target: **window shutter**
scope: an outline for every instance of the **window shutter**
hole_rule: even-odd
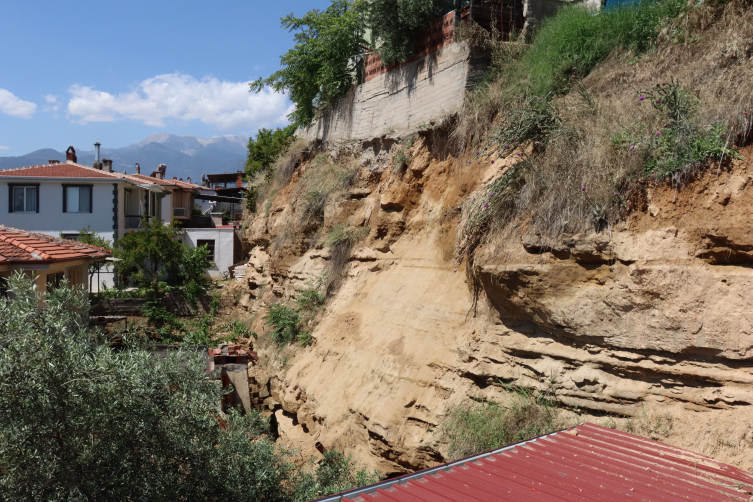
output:
[[[68,187],[64,185],[63,186],[63,211],[64,213],[67,212],[67,203]]]
[[[13,186],[9,184],[8,186],[9,192],[9,211],[7,212],[12,213],[13,211]]]

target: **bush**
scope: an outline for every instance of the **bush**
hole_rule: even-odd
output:
[[[643,156],[643,170],[646,175],[652,175],[658,178],[679,174],[711,159],[721,162],[733,157],[740,158],[740,155],[729,147],[729,136],[724,123],[716,121],[703,128],[696,119],[700,101],[682,88],[675,80],[668,83],[657,84],[654,89],[639,93],[638,100],[651,103],[656,112],[654,123],[637,125],[638,132],[624,131],[614,136],[613,142],[614,148],[621,148],[634,155]]]
[[[368,472],[364,470],[358,470],[355,461],[339,452],[333,450],[324,452],[324,458],[315,469],[302,472],[296,480],[298,488],[296,502],[303,502],[346,491],[355,486],[359,487],[377,482],[379,478],[376,472]]]
[[[440,427],[440,437],[448,443],[448,458],[453,460],[477,454],[550,433],[560,429],[563,425],[559,418],[552,396],[545,395],[516,386],[509,387],[511,397],[510,402],[505,406],[494,403],[473,403],[450,408]]]
[[[267,314],[263,318],[267,324],[273,328],[272,336],[273,342],[280,346],[282,346],[296,341],[299,333],[299,323],[300,319],[297,311],[281,303],[271,306]]]

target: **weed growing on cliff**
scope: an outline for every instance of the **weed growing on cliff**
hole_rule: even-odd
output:
[[[714,160],[721,163],[731,158],[740,158],[739,154],[729,147],[731,136],[722,122],[716,120],[704,128],[697,119],[700,102],[698,98],[682,88],[676,79],[657,85],[651,90],[638,92],[637,102],[650,102],[656,112],[651,124],[637,124],[632,131],[625,130],[613,136],[613,145],[643,158],[643,174],[661,178],[669,176],[676,178],[710,160]]]
[[[326,290],[329,294],[339,286],[342,276],[349,261],[353,246],[359,241],[367,236],[370,231],[370,227],[348,227],[339,224],[334,226],[327,236],[326,244],[330,249],[330,261],[327,273],[327,280]]]
[[[280,303],[271,306],[267,314],[263,318],[267,324],[273,328],[272,337],[273,341],[279,347],[295,342],[300,332],[299,327],[300,318],[299,314],[296,310],[284,304]]]
[[[321,153],[314,158],[304,174],[300,184],[302,193],[301,197],[303,202],[300,211],[300,221],[314,220],[323,221],[325,204],[329,195],[338,190],[346,189],[354,181],[352,175],[355,169],[353,165],[332,162],[327,154]]]
[[[507,405],[486,402],[461,405],[450,409],[440,427],[440,438],[448,443],[448,459],[453,460],[469,456],[550,433],[564,427],[559,418],[555,402],[552,395],[543,394],[517,386],[509,386],[511,400]]]
[[[309,281],[306,288],[299,292],[298,296],[296,299],[296,304],[300,312],[307,316],[312,316],[319,310],[324,308],[324,304],[326,300],[326,296],[321,291],[326,281],[327,273],[323,274],[314,282]]]
[[[405,171],[409,165],[411,160],[411,155],[409,151],[412,146],[414,142],[415,136],[411,135],[408,139],[407,138],[399,148],[395,156],[394,167],[394,171],[400,173]]]

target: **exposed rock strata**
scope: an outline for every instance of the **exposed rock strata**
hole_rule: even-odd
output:
[[[377,164],[362,168],[362,186],[329,197],[325,213],[325,229],[339,223],[371,228],[369,236],[352,250],[346,278],[315,326],[313,347],[299,350],[284,368],[274,361],[274,350],[266,349],[266,366],[250,370],[256,402],[277,415],[280,431],[310,450],[314,442],[347,451],[388,476],[441,463],[445,449],[435,433],[447,408],[471,398],[504,399],[504,383],[523,378],[528,385],[552,388],[562,402],[589,413],[642,414],[647,409],[669,409],[677,416],[675,430],[666,440],[750,469],[753,465],[753,413],[752,282],[753,224],[750,162],[735,162],[729,172],[709,173],[681,190],[660,186],[650,192],[645,209],[608,233],[574,236],[550,248],[532,238],[500,243],[479,252],[477,273],[482,287],[476,304],[465,276],[451,261],[458,204],[476,187],[473,180],[491,178],[478,172],[465,172],[439,152],[437,139],[416,144],[411,152],[417,169],[396,170]],[[311,236],[290,236],[274,250],[294,210],[291,186],[275,195],[268,217],[256,216],[249,228],[251,241],[264,243],[253,250],[245,282],[239,286],[238,306],[256,314],[258,332],[264,329],[261,316],[270,302],[289,299],[327,267],[331,257],[328,248],[310,247]],[[708,422],[723,424],[726,436],[720,439]]]

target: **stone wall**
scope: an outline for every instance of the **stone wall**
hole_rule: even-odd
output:
[[[483,74],[488,62],[486,57],[471,50],[466,43],[456,43],[352,88],[348,93],[330,106],[321,119],[298,134],[310,140],[334,141],[373,138],[385,135],[404,135],[432,125],[443,118],[456,112],[461,108],[466,92]]]

